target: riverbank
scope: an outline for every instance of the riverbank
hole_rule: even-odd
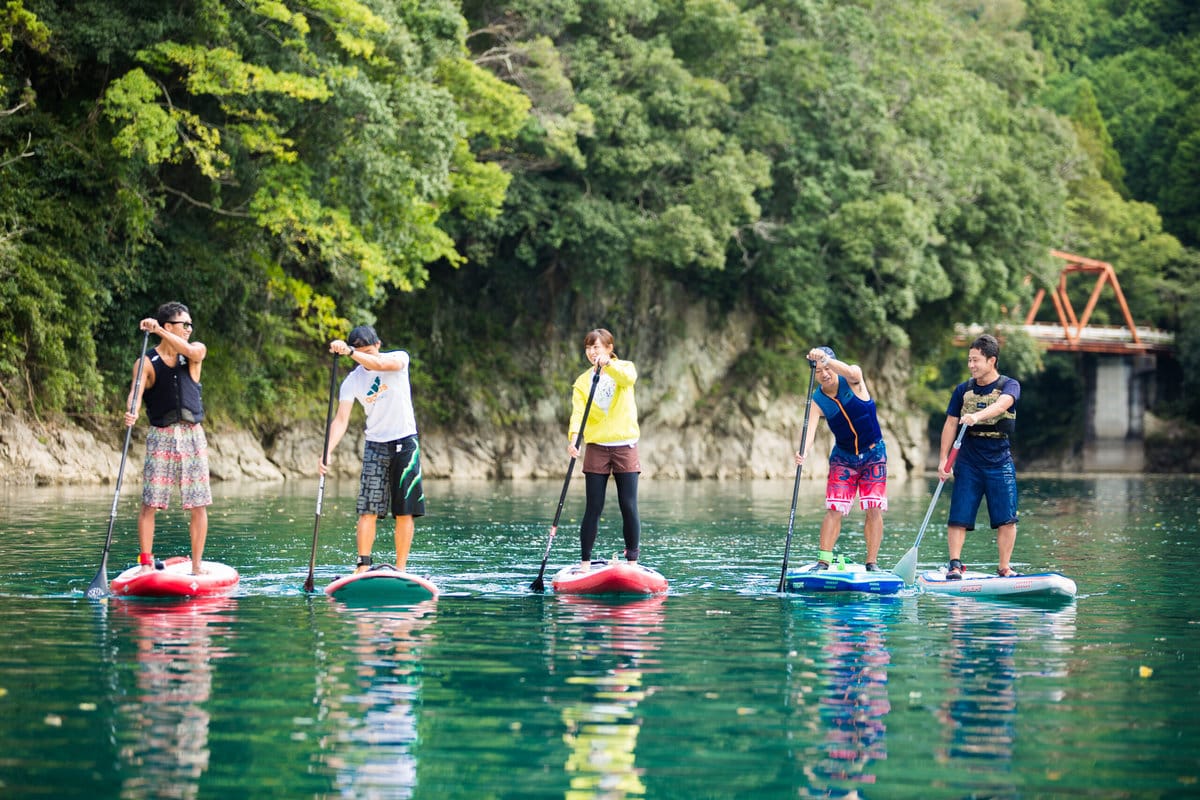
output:
[[[790,457],[799,441],[803,404],[794,398],[769,404],[755,419],[722,417],[722,428],[690,424],[678,427],[644,425],[640,449],[644,477],[650,478],[699,479],[793,478],[796,470]],[[114,483],[120,468],[124,431],[114,430],[111,441],[70,422],[43,422],[0,413],[0,471],[4,483],[16,485],[101,485]],[[491,479],[562,478],[569,460],[564,433],[555,425],[520,428],[478,428],[467,431],[424,429],[421,435],[423,472],[430,478]],[[213,481],[271,481],[313,478],[323,439],[323,428],[317,423],[295,426],[266,444],[245,430],[206,426]],[[927,455],[915,430],[895,431],[884,427],[889,449],[889,475],[892,480],[904,480]],[[332,457],[332,473],[338,476],[357,476],[360,466],[361,426],[353,426]],[[124,477],[125,483],[140,484],[146,426],[135,427]],[[823,479],[828,471],[823,459],[815,459],[804,471],[804,478]],[[824,453],[829,448],[828,431],[822,428],[814,450]]]
[[[794,479],[795,468],[790,456],[800,439],[803,403],[795,398],[766,405],[757,417],[743,417],[738,425],[723,417],[723,430],[713,425],[644,425],[640,449],[644,477],[652,479]],[[0,413],[0,484],[25,486],[111,485],[120,470],[123,429],[105,437],[70,422],[46,422]],[[563,432],[553,425],[514,428],[475,428],[467,431],[427,429],[421,433],[423,472],[429,478],[479,480],[562,479],[568,460]],[[217,426],[206,428],[213,481],[284,481],[313,479],[324,430],[318,422],[293,427],[267,444],[245,430]],[[1200,428],[1174,425],[1149,417],[1143,471],[1164,474],[1200,474]],[[880,412],[889,454],[889,481],[900,482],[914,475],[931,474],[936,455],[918,420],[907,418],[903,426],[890,425]],[[1143,469],[1088,469],[1085,458],[1064,453],[1058,460],[1021,464],[1022,474],[1059,475],[1141,473]],[[360,468],[361,426],[354,424],[332,457],[332,476],[357,477]],[[128,485],[140,485],[146,427],[135,427],[123,480]],[[802,472],[804,480],[824,480],[828,471],[824,458],[813,459]],[[827,429],[822,425],[813,451],[827,453],[831,443]]]

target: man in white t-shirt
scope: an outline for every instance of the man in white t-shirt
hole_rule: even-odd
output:
[[[330,342],[330,352],[351,357],[358,365],[341,383],[338,408],[330,428],[326,460],[346,433],[355,399],[362,405],[366,416],[363,464],[356,510],[359,515],[356,531],[357,559],[356,574],[371,567],[378,517],[390,513],[395,517],[396,568],[404,572],[414,532],[414,518],[425,513],[418,438],[409,379],[409,354],[404,351],[380,352],[381,341],[372,326],[362,325],[353,329],[345,341],[340,339]],[[325,474],[328,466],[324,458],[319,465],[320,474]]]

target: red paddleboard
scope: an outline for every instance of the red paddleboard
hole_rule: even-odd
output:
[[[666,592],[668,585],[666,578],[655,570],[640,564],[614,560],[610,562],[592,562],[591,570],[583,570],[578,563],[562,569],[551,579],[554,592],[565,594],[632,594],[651,595]]]
[[[397,604],[416,603],[437,598],[439,591],[432,582],[422,577],[397,570],[392,565],[381,564],[361,573],[344,576],[331,583],[325,590],[327,595],[344,602],[370,604]]]
[[[226,594],[235,588],[240,576],[234,568],[219,562],[203,561],[201,575],[192,575],[192,562],[190,558],[180,556],[167,559],[161,569],[144,570],[142,566],[129,567],[111,582],[112,594],[123,597],[173,598],[218,596]]]

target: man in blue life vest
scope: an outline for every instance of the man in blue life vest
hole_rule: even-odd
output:
[[[875,572],[883,533],[882,512],[886,510],[887,456],[874,402],[868,390],[860,366],[839,361],[830,347],[822,346],[809,351],[807,358],[815,368],[815,377],[819,385],[812,396],[818,415],[826,420],[836,441],[829,457],[829,473],[826,490],[826,513],[821,525],[817,569],[827,569],[833,560],[833,550],[839,537],[843,518],[848,514],[856,493],[860,495],[860,504],[865,513],[866,569]],[[818,426],[811,425],[801,451],[796,454],[796,465],[802,465],[813,444]]]
[[[142,319],[139,328],[159,337],[159,344],[145,356],[141,371],[142,381],[138,384],[139,364],[134,364],[130,393],[126,403],[125,425],[133,426],[144,398],[150,426],[147,436],[143,480],[143,500],[137,523],[140,552],[139,561],[145,571],[156,567],[153,551],[156,510],[168,508],[172,488],[178,484],[183,508],[192,512],[189,527],[193,574],[201,574],[208,525],[207,508],[212,502],[206,437],[201,424],[205,415],[201,394],[201,369],[208,350],[204,344],[190,341],[194,325],[188,307],[180,302],[168,302],[159,307],[154,317]]]
[[[998,373],[997,364],[1000,347],[994,335],[982,334],[969,346],[967,364],[971,378],[954,389],[941,436],[938,477],[944,482],[952,473],[955,477],[947,530],[949,557],[947,579],[961,579],[965,570],[961,558],[967,530],[973,530],[981,499],[986,496],[990,523],[996,534],[999,554],[998,575],[1008,577],[1018,574],[1009,565],[1015,542],[1018,517],[1018,495],[1009,438],[1015,429],[1015,407],[1021,393],[1018,381]],[[969,426],[951,474],[945,467],[960,424]]]

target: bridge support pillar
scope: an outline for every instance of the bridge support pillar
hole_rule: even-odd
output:
[[[1084,359],[1085,384],[1087,388],[1087,425],[1083,451],[1083,467],[1085,471],[1142,471],[1145,465],[1143,438],[1147,391],[1144,382],[1145,371],[1154,369],[1154,357],[1087,355]]]

